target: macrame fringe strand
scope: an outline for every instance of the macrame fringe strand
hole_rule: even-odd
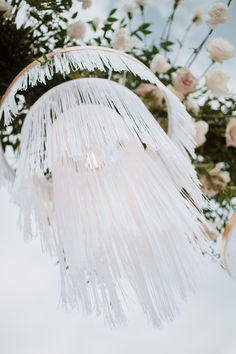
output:
[[[13,120],[12,116],[17,115],[18,109],[15,99],[15,95],[18,91],[25,90],[29,87],[33,87],[38,83],[42,83],[46,84],[46,80],[51,80],[56,72],[64,75],[68,74],[72,71],[81,71],[86,69],[91,72],[98,69],[102,72],[111,70],[114,72],[124,72],[128,71],[144,80],[154,84],[159,88],[164,95],[168,106],[169,116],[169,135],[176,145],[185,153],[188,151],[193,157],[195,145],[193,137],[195,133],[194,126],[191,119],[184,106],[174,94],[167,88],[161,82],[145,65],[125,53],[109,50],[99,47],[86,47],[82,51],[80,47],[77,51],[73,49],[69,52],[55,54],[53,57],[49,58],[48,62],[43,65],[38,63],[25,72],[17,79],[4,101],[0,109],[0,118],[4,111],[5,123],[7,125]]]
[[[126,321],[126,284],[131,288],[144,312],[156,327],[166,320],[172,320],[179,308],[179,303],[195,288],[202,264],[201,252],[209,250],[204,231],[205,220],[202,214],[204,201],[194,169],[188,157],[182,153],[165,133],[138,97],[130,90],[112,81],[92,78],[75,80],[59,85],[46,93],[33,105],[28,114],[22,130],[22,151],[13,192],[17,202],[21,207],[24,232],[30,238],[34,221],[44,249],[57,256],[60,262],[62,285],[62,302],[67,306],[77,306],[87,313],[102,314],[108,323],[114,326]]]

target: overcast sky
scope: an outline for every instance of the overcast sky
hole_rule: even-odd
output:
[[[35,241],[26,244],[23,239],[23,235],[17,230],[17,207],[12,204],[6,190],[0,189],[0,223],[1,227],[0,272],[1,285],[0,298],[0,354],[142,354],[236,354],[236,285],[218,265],[210,262],[199,290],[195,295],[191,295],[187,302],[182,308],[181,313],[172,324],[165,325],[163,329],[153,329],[147,322],[143,314],[137,309],[130,313],[130,320],[124,328],[112,330],[105,326],[101,319],[92,318],[86,319],[76,311],[66,312],[58,306],[59,290],[59,281],[58,266],[46,255],[42,254],[39,241]],[[159,36],[164,20],[168,14],[171,1],[167,0],[149,0],[151,6],[147,13],[147,20],[154,23],[154,36]],[[194,4],[201,8],[205,13],[210,4],[214,2],[209,0],[186,0],[178,11],[178,20],[173,30],[176,36],[181,35],[181,31],[187,26],[190,15],[194,9]],[[236,12],[235,0],[233,0],[228,23],[219,27],[214,36],[223,36],[236,46],[235,26]],[[111,7],[117,6],[122,2],[103,0],[94,0],[94,5],[86,14],[84,11],[84,17],[104,16],[105,11]],[[233,91],[236,82],[235,57],[224,63],[223,67],[231,77],[230,87]],[[188,47],[199,42],[208,28],[204,25],[193,33]],[[208,63],[207,56],[203,54],[193,68],[197,75]]]

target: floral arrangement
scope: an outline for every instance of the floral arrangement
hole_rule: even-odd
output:
[[[93,5],[91,0],[80,0],[80,11],[72,12],[72,0],[58,2],[50,0],[10,0],[0,1],[1,51],[4,55],[4,60],[0,60],[1,70],[0,89],[2,94],[19,71],[33,60],[43,55],[44,60],[41,65],[47,61],[46,53],[58,48],[76,45],[101,45],[127,52],[140,60],[153,71],[157,76],[183,103],[193,118],[196,130],[196,156],[193,162],[198,173],[204,192],[209,199],[210,208],[206,208],[205,214],[215,228],[215,232],[209,232],[209,236],[214,240],[224,227],[236,205],[236,101],[234,96],[228,93],[227,83],[230,78],[219,65],[233,56],[234,48],[225,38],[214,38],[214,29],[227,21],[231,0],[225,3],[217,2],[209,8],[208,14],[203,16],[202,11],[198,9],[194,11],[187,27],[178,41],[173,41],[173,25],[180,6],[184,6],[184,0],[173,0],[168,3],[170,13],[158,42],[153,42],[152,24],[146,21],[147,0],[136,0],[124,5],[121,9],[114,8],[103,21],[96,17],[85,23],[80,17],[80,13]],[[115,81],[122,81],[141,98],[164,129],[168,128],[167,109],[162,93],[154,85],[141,83],[129,73],[124,77],[110,73]],[[1,119],[0,132],[1,142],[4,150],[12,150],[14,154],[18,153],[21,127],[28,109],[45,91],[44,85],[17,95],[20,116],[6,129]],[[204,20],[209,29],[202,41],[194,48],[185,63],[178,64],[178,60],[189,32],[201,25]],[[191,68],[201,51],[208,51],[210,64],[198,79]],[[82,76],[89,76],[89,72],[67,74],[67,80]],[[52,87],[63,81],[58,75],[47,84]],[[134,15],[139,13],[141,22],[135,27]],[[24,13],[23,24],[19,24]],[[169,53],[174,59],[170,60]]]

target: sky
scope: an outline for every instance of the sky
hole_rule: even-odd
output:
[[[171,324],[167,324],[161,329],[152,328],[138,308],[133,310],[130,314],[128,324],[124,327],[112,330],[103,323],[102,319],[93,318],[85,318],[82,314],[75,310],[67,312],[59,306],[59,272],[55,260],[42,253],[39,240],[35,240],[29,243],[24,242],[24,237],[17,227],[18,209],[11,201],[9,193],[3,187],[0,191],[0,223],[1,227],[0,268],[1,289],[0,294],[0,354],[163,354],[236,354],[236,284],[222,268],[209,260],[204,276],[197,292],[189,297],[186,303],[182,307],[181,312]],[[154,23],[154,38],[160,36],[160,30],[169,12],[171,0],[149,0],[150,6],[146,15],[147,21]],[[181,36],[181,31],[187,26],[190,15],[195,8],[195,4],[206,13],[209,6],[214,1],[202,0],[195,1],[186,0],[178,11],[177,21],[173,31],[174,35]],[[229,20],[225,25],[219,26],[214,36],[221,36],[230,41],[236,48],[235,28],[234,23],[236,16],[235,0],[233,0]],[[92,8],[82,14],[83,19],[98,16],[102,17],[107,10],[122,3],[121,1],[95,0]],[[223,67],[230,77],[230,87],[233,92],[236,82],[235,57],[224,63]],[[199,42],[207,29],[205,24],[189,37],[189,48],[194,43]],[[202,68],[208,65],[207,56],[203,53],[193,68],[194,73],[200,76]]]

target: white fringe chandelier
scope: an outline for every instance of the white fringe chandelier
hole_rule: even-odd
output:
[[[17,114],[16,93],[52,79],[55,73],[68,74],[72,71],[83,70],[124,73],[128,71],[143,80],[156,85],[164,95],[168,109],[169,127],[167,136],[140,99],[128,88],[109,79],[93,78],[84,78],[68,81],[51,89],[41,96],[29,110],[21,132],[21,151],[16,174],[8,165],[2,151],[0,155],[1,179],[11,181],[13,198],[20,207],[22,224],[25,236],[29,238],[36,234],[42,240],[42,246],[59,260],[61,275],[61,295],[64,306],[76,306],[88,313],[101,314],[110,325],[122,324],[126,319],[127,305],[127,293],[132,292],[143,310],[154,325],[159,326],[163,321],[172,319],[178,310],[180,300],[186,297],[188,291],[194,290],[202,258],[202,250],[206,251],[208,246],[204,230],[205,220],[201,210],[205,204],[194,168],[188,155],[194,155],[194,126],[182,103],[165,87],[149,69],[136,59],[122,52],[102,47],[71,47],[48,54],[48,61],[43,65],[35,61],[22,71],[12,83],[1,101],[1,111],[4,115],[6,126]]]

